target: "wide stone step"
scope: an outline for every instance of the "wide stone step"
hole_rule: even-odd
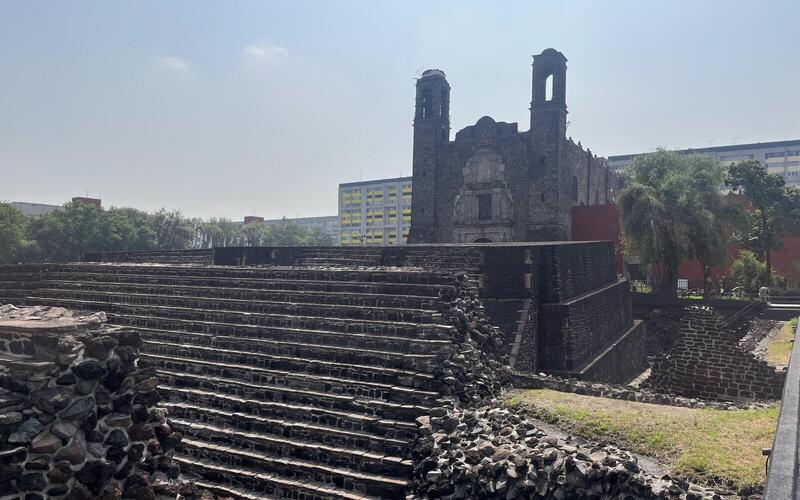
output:
[[[329,466],[309,461],[282,457],[222,445],[212,444],[189,438],[184,438],[177,448],[183,457],[229,467],[237,470],[248,469],[252,471],[260,471],[263,475],[274,474],[288,479],[312,481],[324,484],[331,484],[339,488],[366,495],[382,498],[404,498],[407,485],[410,478],[400,478],[357,471],[351,469]]]
[[[312,316],[294,316],[279,314],[263,314],[234,311],[198,309],[194,308],[148,305],[136,305],[69,299],[57,297],[27,296],[24,301],[34,304],[54,305],[89,312],[100,311],[129,316],[141,316],[211,322],[246,324],[268,327],[295,328],[353,333],[374,334],[389,336],[399,336],[411,338],[425,338],[444,339],[449,338],[454,327],[448,325],[401,322],[331,318]]]
[[[111,264],[80,263],[82,264],[35,264],[12,266],[0,266],[0,276],[6,272],[39,274],[43,280],[55,272],[92,273],[103,273],[108,275],[153,274],[163,276],[179,276],[190,275],[200,277],[225,277],[229,278],[328,281],[425,284],[432,285],[455,285],[455,279],[452,274],[432,271],[395,268],[349,269],[328,269],[305,267],[279,267],[275,266],[263,267],[201,266],[177,265]]]
[[[302,257],[297,260],[297,265],[322,266],[337,266],[346,267],[351,266],[374,267],[380,265],[380,257],[375,258],[355,257],[330,257],[321,256],[317,257]]]
[[[319,407],[282,401],[267,401],[223,393],[219,391],[177,386],[162,383],[159,391],[173,403],[183,403],[253,416],[330,427],[347,431],[372,434],[379,437],[396,440],[413,441],[417,436],[417,425],[414,421],[398,420],[371,415],[354,413],[350,411]]]
[[[303,422],[262,417],[248,413],[228,411],[190,403],[168,402],[160,402],[160,406],[168,410],[171,419],[181,419],[193,422],[225,427],[233,427],[236,431],[267,434],[296,440],[316,442],[335,447],[385,453],[407,458],[413,446],[413,439],[394,439],[374,434]]]
[[[370,307],[328,304],[277,302],[211,298],[207,297],[101,292],[88,290],[50,289],[36,289],[35,294],[40,297],[49,298],[71,299],[94,302],[100,304],[123,304],[149,306],[169,306],[213,310],[268,314],[277,314],[299,316],[319,316],[335,318],[428,323],[441,320],[441,312],[430,310],[382,307]]]
[[[448,304],[433,297],[391,294],[369,294],[365,293],[286,290],[262,290],[251,288],[232,288],[213,286],[179,286],[163,284],[121,283],[105,283],[89,281],[48,281],[42,281],[39,287],[43,289],[76,290],[112,293],[194,297],[287,303],[304,303],[372,307],[402,308],[432,310],[440,310]]]
[[[263,494],[224,484],[211,482],[201,479],[194,481],[195,485],[202,490],[210,492],[220,498],[230,498],[236,500],[275,500],[282,497],[271,495]]]
[[[348,411],[361,414],[396,420],[412,421],[419,416],[428,413],[433,405],[424,406],[416,404],[407,404],[368,397],[307,390],[271,384],[249,382],[235,378],[236,373],[232,367],[230,372],[222,372],[231,375],[227,377],[217,376],[212,369],[210,375],[199,375],[187,372],[191,367],[184,362],[159,359],[158,377],[165,385],[214,391],[249,399],[256,399],[264,401],[284,402],[313,407]],[[142,355],[142,359],[153,358],[149,355]]]
[[[328,361],[266,355],[198,346],[192,346],[144,341],[142,351],[148,358],[163,364],[163,360],[182,362],[189,366],[196,365],[195,372],[201,370],[205,373],[238,373],[241,379],[251,381],[267,381],[278,380],[293,387],[340,392],[394,400],[436,401],[438,393],[425,389],[438,384],[431,374],[412,371],[374,366],[338,363]]]
[[[409,477],[413,471],[412,462],[408,459],[381,452],[358,450],[256,432],[248,432],[224,426],[220,426],[172,418],[173,426],[184,438],[241,450],[265,454],[275,458],[294,459],[332,467],[345,468],[371,474],[381,474],[393,477]]]
[[[158,344],[182,345],[268,355],[278,357],[274,362],[287,367],[282,359],[288,357],[320,361],[326,363],[352,365],[373,366],[430,373],[446,359],[451,350],[443,349],[433,354],[415,354],[393,351],[370,349],[359,346],[343,346],[245,338],[230,336],[216,336],[205,334],[193,334],[171,330],[140,329],[144,338]]]
[[[429,297],[433,299],[443,296],[448,297],[454,295],[455,289],[452,285],[437,285],[398,283],[367,283],[355,281],[332,281],[280,280],[193,276],[187,275],[116,274],[105,273],[55,272],[46,274],[32,273],[0,273],[0,289],[29,289],[41,287],[49,283],[103,283],[145,285],[161,285],[190,287],[201,286],[213,288],[243,288],[264,291],[270,290],[285,292],[313,292],[346,293],[361,295],[391,295]]]
[[[380,497],[371,497],[300,477],[296,478],[286,477],[272,472],[268,469],[263,469],[261,464],[257,467],[246,467],[239,464],[226,464],[197,458],[198,453],[186,454],[179,451],[174,458],[184,475],[201,477],[204,481],[197,481],[198,486],[205,487],[215,492],[236,494],[241,491],[251,492],[245,496],[233,497],[249,500],[254,498],[259,499],[287,498],[309,500],[376,500]],[[262,493],[267,496],[260,495],[253,497],[252,495]]]
[[[122,325],[141,331],[143,336],[150,339],[173,343],[190,343],[195,345],[216,346],[219,341],[241,346],[234,349],[270,353],[273,346],[277,349],[286,344],[297,345],[313,345],[330,349],[333,356],[338,356],[339,352],[360,350],[385,352],[397,357],[406,354],[419,354],[437,356],[448,356],[456,347],[448,340],[413,339],[396,337],[286,328],[276,328],[208,322],[198,322],[147,317],[126,317],[128,316],[108,315],[110,323]],[[133,324],[146,323],[146,326],[133,326]]]

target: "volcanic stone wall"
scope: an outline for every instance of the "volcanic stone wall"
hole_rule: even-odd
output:
[[[512,349],[512,358],[521,362],[516,368],[526,371],[551,370],[574,376],[608,349],[631,348],[620,355],[611,352],[607,359],[630,359],[633,363],[609,363],[589,373],[602,373],[602,381],[615,382],[627,381],[643,369],[645,355],[638,340],[630,337],[623,343],[617,342],[633,328],[628,283],[617,279],[613,244],[609,242],[549,242],[543,243],[463,244],[432,244],[354,248],[340,247],[247,247],[215,249],[215,265],[279,266],[318,265],[410,266],[467,273],[479,291],[480,298],[487,304],[507,302],[508,309],[515,309],[512,319],[493,316],[500,323]],[[529,303],[526,324],[519,328],[519,313]],[[642,336],[645,329],[636,327],[630,335]]]
[[[538,294],[542,302],[560,302],[602,287],[617,280],[614,248],[612,242],[586,242],[581,244],[560,244],[535,247],[535,251],[539,254],[537,270],[539,276],[546,276],[550,279],[537,279]]]
[[[542,363],[542,368],[553,370],[576,370],[593,359],[606,345],[619,337],[621,332],[627,331],[632,325],[629,295],[629,286],[627,281],[620,281],[579,298],[555,304],[542,304],[540,312],[540,332],[539,353]]]
[[[194,249],[192,250],[164,250],[142,251],[120,251],[88,252],[84,254],[82,260],[85,262],[126,262],[184,264],[209,264],[213,263],[213,249]]]
[[[666,354],[655,361],[648,384],[652,388],[688,397],[723,400],[762,399],[780,399],[785,377],[785,370],[776,371],[773,367],[739,347],[737,338],[725,330],[724,319],[708,307],[685,307],[681,320],[680,337]]]
[[[39,307],[17,309],[12,306],[0,306],[0,379],[3,389],[0,393],[0,497],[27,499],[154,498],[158,492],[175,495],[172,481],[180,472],[166,452],[180,440],[166,421],[164,413],[153,408],[159,398],[154,370],[137,363],[140,341],[138,332],[103,327],[104,314],[80,318],[61,308]]]

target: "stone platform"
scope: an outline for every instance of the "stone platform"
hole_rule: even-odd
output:
[[[214,249],[215,265],[175,263],[145,264],[133,262],[0,266],[0,302],[55,305],[85,311],[106,311],[109,322],[140,333],[143,339],[141,359],[157,368],[163,407],[168,410],[176,430],[185,436],[174,455],[184,474],[218,495],[240,498],[403,498],[414,470],[409,454],[418,435],[417,418],[445,405],[475,403],[499,390],[502,356],[512,351],[517,370],[539,371],[553,369],[574,376],[605,359],[645,359],[631,339],[642,333],[631,321],[627,282],[617,279],[610,242],[534,244],[432,245],[348,249],[317,247]],[[635,376],[638,364],[615,362],[589,373],[605,380],[618,381]],[[492,326],[488,316],[496,323],[505,325],[503,332]],[[592,314],[602,314],[603,321],[592,321]],[[139,259],[126,253],[125,261]]]
[[[195,267],[164,265],[75,264],[3,267],[0,294],[15,302],[58,305],[85,311],[105,310],[111,322],[142,334],[142,359],[158,368],[163,408],[168,410],[176,430],[185,436],[174,457],[186,476],[199,478],[199,485],[222,495],[245,498],[245,492],[289,498],[403,498],[413,468],[408,456],[417,433],[416,418],[441,405],[444,395],[456,393],[442,368],[458,350],[451,303],[470,287],[451,274],[417,270]]]

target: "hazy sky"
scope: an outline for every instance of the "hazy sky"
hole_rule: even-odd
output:
[[[191,216],[223,216],[237,219],[252,213],[269,217],[335,214],[338,183],[410,174],[414,79],[425,68],[443,68],[452,87],[452,134],[486,115],[528,128],[531,55],[553,46],[568,57],[567,90],[570,126],[567,133],[602,156],[646,151],[658,146],[677,148],[800,138],[800,3],[796,1],[626,1],[566,2],[321,1],[64,1],[0,0],[0,199],[59,204],[76,195],[102,196],[105,206],[130,206],[143,209],[176,208]]]

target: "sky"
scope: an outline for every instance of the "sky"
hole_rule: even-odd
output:
[[[567,56],[568,135],[602,156],[650,151],[656,147],[680,148],[800,138],[800,40],[797,35],[800,1],[782,1],[436,1],[201,1],[197,0],[79,1],[0,0],[0,200],[60,204],[75,196],[102,197],[104,206],[129,206],[145,210],[176,209],[191,217],[298,217],[336,214],[338,183],[411,175],[414,81],[426,67],[444,69],[451,86],[451,135],[485,115],[528,129],[532,55],[552,46]]]

